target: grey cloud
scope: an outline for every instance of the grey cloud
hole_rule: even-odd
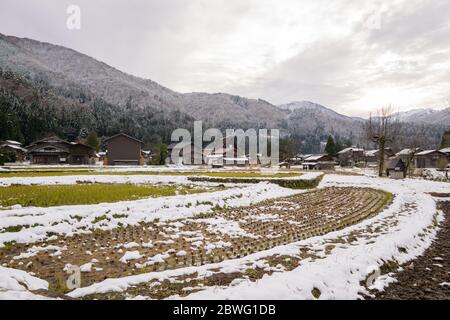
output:
[[[450,86],[450,66],[447,61],[450,54],[449,30],[450,2],[446,0],[381,0],[368,2],[358,1],[302,1],[302,8],[311,8],[310,11],[290,12],[290,6],[298,2],[276,2],[245,0],[239,1],[177,0],[157,1],[131,0],[127,1],[87,0],[1,0],[0,5],[0,32],[63,45],[87,54],[128,73],[154,80],[172,89],[186,91],[227,92],[254,98],[261,98],[277,104],[297,100],[311,100],[350,113],[360,114],[369,111],[366,106],[355,107],[355,102],[374,87],[400,87],[410,90],[430,90],[429,98],[414,104],[430,104],[448,97]],[[273,30],[283,30],[284,25],[293,30],[308,30],[305,38],[295,40],[292,34],[287,50],[297,50],[287,59],[275,59],[278,47],[268,40],[265,46],[257,46],[249,53],[257,53],[259,61],[254,64],[264,72],[253,74],[247,73],[253,62],[241,57],[228,54],[239,51],[242,40],[251,43],[253,35]],[[70,4],[79,4],[82,10],[82,30],[74,32],[65,28],[65,8]],[[366,27],[367,19],[376,11],[381,9],[381,27],[378,31]],[[277,16],[275,8],[283,5],[290,17]],[[389,53],[394,55],[393,61],[380,65],[380,58]],[[256,28],[247,34],[243,27]],[[224,41],[228,41],[223,51],[221,45]],[[250,38],[239,38],[243,33]],[[250,52],[243,50],[243,55]]]

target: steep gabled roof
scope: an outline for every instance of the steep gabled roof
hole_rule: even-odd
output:
[[[117,134],[112,136],[104,140],[107,141],[108,141],[117,137],[122,136],[123,136],[130,139],[138,142],[142,144],[143,144],[143,141],[140,140],[124,133],[119,133]]]
[[[392,158],[388,160],[386,166],[387,169],[395,169],[399,167],[401,168],[405,168],[405,165],[403,161],[399,158]]]
[[[51,136],[46,138],[32,142],[29,146],[25,147],[28,149],[32,149],[36,144],[42,143],[55,144],[60,143],[70,145],[70,142],[67,141],[62,139],[57,136]]]

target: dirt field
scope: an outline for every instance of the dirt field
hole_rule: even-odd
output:
[[[427,249],[424,254],[410,263],[403,266],[404,271],[397,273],[394,277],[399,281],[389,285],[384,292],[376,293],[376,299],[441,299],[446,300],[450,299],[450,201],[439,202],[439,208],[445,212],[445,220],[442,224],[442,228],[439,232],[437,238],[430,248]]]

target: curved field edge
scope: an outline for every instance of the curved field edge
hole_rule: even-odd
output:
[[[85,288],[77,289],[68,295],[75,297],[87,297],[108,292],[112,299],[115,294],[126,293],[130,288],[155,281],[176,286],[178,280],[191,275],[194,281],[197,276],[204,279],[216,275],[242,274],[228,283],[221,278],[216,281],[207,282],[207,285],[187,292],[187,298],[204,298],[263,299],[267,298],[282,299],[331,299],[335,298],[348,299],[358,299],[367,293],[363,283],[376,265],[387,271],[392,267],[410,260],[421,253],[431,242],[442,218],[441,214],[437,211],[433,198],[425,193],[431,191],[448,192],[447,186],[412,181],[396,182],[384,179],[345,179],[330,176],[323,180],[320,187],[333,186],[350,186],[378,188],[382,190],[388,190],[396,196],[392,204],[379,215],[342,230],[278,247],[241,258],[203,266],[157,272],[128,277],[109,279]],[[392,280],[386,273],[375,285],[379,287]],[[271,276],[260,275],[259,270],[272,267]],[[282,262],[286,256],[289,261],[301,261],[300,265]],[[168,295],[174,294],[174,298],[179,298],[177,290],[167,290]],[[27,283],[40,280],[27,275]],[[30,295],[23,286],[19,294]],[[26,276],[22,273],[13,275],[18,278]],[[140,292],[132,293],[131,298],[139,296]],[[280,262],[276,267],[267,262]],[[18,270],[8,269],[11,274]],[[293,265],[282,270],[285,265]]]
[[[342,230],[256,253],[240,259],[227,261],[200,267],[195,267],[114,279],[109,279],[86,288],[80,288],[68,294],[73,297],[92,297],[109,291],[108,298],[138,297],[145,298],[143,291],[131,290],[147,283],[147,288],[152,288],[155,283],[166,287],[169,295],[173,294],[172,298],[208,299],[359,299],[370,294],[364,282],[377,266],[383,274],[372,286],[382,289],[391,279],[389,273],[391,268],[415,258],[423,252],[431,243],[442,219],[442,213],[436,210],[436,204],[432,197],[426,194],[429,190],[446,190],[446,185],[411,181],[395,182],[384,179],[362,177],[355,182],[354,178],[329,177],[319,186],[369,186],[392,192],[395,196],[391,205],[378,215]],[[194,286],[181,293],[173,288],[179,288],[179,281],[188,278],[193,282]],[[199,282],[201,286],[195,287],[195,281]],[[276,267],[272,264],[282,261]],[[208,278],[213,281],[203,281]],[[300,261],[299,266],[294,262]],[[131,294],[127,296],[129,289]]]

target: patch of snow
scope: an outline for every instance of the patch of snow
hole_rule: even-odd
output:
[[[139,251],[135,250],[137,251],[128,251],[123,255],[119,261],[123,263],[127,263],[130,260],[134,260],[139,259],[142,257],[143,257],[139,252]]]
[[[31,275],[24,271],[9,268],[1,267],[0,265],[0,300],[44,299],[48,299],[49,298],[40,295],[34,294],[29,291],[40,290],[48,290],[49,285],[47,281],[37,278]]]
[[[80,271],[83,272],[91,272],[92,270],[92,263],[87,263],[80,266]]]

